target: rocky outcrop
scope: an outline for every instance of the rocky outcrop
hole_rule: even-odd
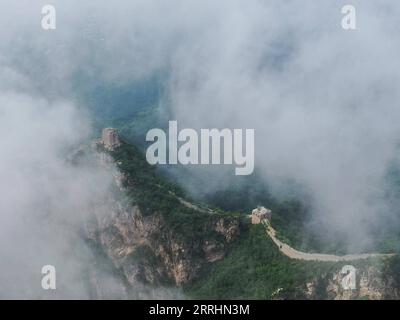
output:
[[[396,286],[392,277],[388,276],[384,277],[382,273],[377,267],[370,266],[355,271],[355,288],[349,288],[343,285],[343,281],[347,274],[343,274],[339,271],[331,274],[322,275],[318,278],[306,284],[306,298],[311,299],[351,300],[358,299],[378,300],[387,299],[400,299],[400,289]]]
[[[101,246],[117,268],[123,273],[130,285],[140,282],[155,284],[162,284],[171,281],[177,285],[181,285],[195,278],[202,265],[208,262],[214,262],[225,257],[227,245],[235,239],[239,233],[239,220],[214,219],[210,216],[210,221],[204,224],[205,233],[216,235],[211,237],[187,242],[180,240],[179,236],[170,230],[163,217],[158,213],[144,216],[138,206],[125,207],[120,204],[115,203],[112,216],[97,217],[87,231],[89,237]]]

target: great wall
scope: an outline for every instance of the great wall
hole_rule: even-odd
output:
[[[351,261],[372,258],[385,258],[394,256],[395,254],[368,253],[343,255],[343,256],[329,254],[315,253],[308,253],[297,250],[287,244],[283,242],[277,238],[275,229],[271,226],[271,220],[272,214],[270,210],[263,207],[259,207],[254,209],[251,215],[252,223],[255,224],[260,224],[264,225],[266,229],[266,233],[277,246],[281,253],[290,258],[293,259],[312,261],[338,262],[343,261]]]

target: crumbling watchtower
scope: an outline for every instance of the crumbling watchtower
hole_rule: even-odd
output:
[[[272,216],[272,212],[271,210],[261,206],[258,206],[257,208],[252,211],[251,218],[252,224],[260,224],[263,220],[267,219],[270,223]]]
[[[121,144],[117,130],[113,128],[104,128],[102,132],[102,137],[101,141],[104,146],[107,150],[113,151],[113,150],[121,145]]]

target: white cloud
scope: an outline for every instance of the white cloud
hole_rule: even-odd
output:
[[[343,3],[339,1],[150,1],[146,0],[128,1],[50,1],[57,9],[57,30],[45,31],[40,28],[41,8],[47,1],[8,0],[0,3],[0,66],[3,72],[0,76],[0,150],[1,194],[2,244],[0,250],[10,250],[10,239],[19,244],[18,250],[24,250],[24,237],[17,234],[18,224],[32,209],[43,215],[43,203],[62,212],[73,212],[91,196],[92,179],[97,179],[97,173],[67,167],[61,154],[65,146],[75,144],[86,137],[89,123],[78,107],[72,106],[76,93],[73,84],[78,73],[94,81],[120,84],[145,77],[159,71],[168,72],[168,95],[174,117],[180,124],[196,128],[221,127],[256,128],[256,165],[260,167],[266,180],[271,181],[288,176],[294,178],[312,190],[315,201],[315,219],[320,220],[334,230],[343,231],[356,241],[368,239],[368,224],[386,206],[380,199],[382,175],[389,160],[396,156],[399,133],[398,83],[400,75],[397,55],[400,47],[398,18],[400,5],[393,1],[352,1],[357,10],[357,31],[346,32],[341,27],[341,8]]]

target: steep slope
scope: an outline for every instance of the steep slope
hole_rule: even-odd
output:
[[[118,201],[108,199],[109,212],[105,214],[96,212],[95,218],[87,225],[87,232],[90,239],[101,247],[116,267],[123,275],[130,287],[140,282],[155,285],[181,285],[194,279],[204,264],[222,259],[225,255],[227,248],[240,234],[241,220],[239,215],[203,209],[184,199],[185,195],[182,190],[157,175],[154,168],[149,166],[140,152],[133,146],[122,141],[116,148],[106,148],[101,144],[95,145],[98,149],[102,163],[112,170],[113,166],[117,166],[115,173],[117,187],[114,198],[119,195]]]

